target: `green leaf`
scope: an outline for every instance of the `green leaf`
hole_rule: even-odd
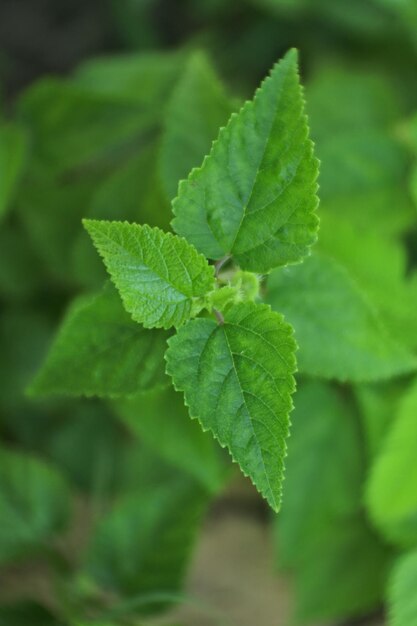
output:
[[[50,176],[50,172],[42,172],[32,169],[26,177],[25,184],[20,187],[16,202],[17,210],[25,232],[34,250],[44,264],[44,272],[55,281],[66,284],[71,280],[71,255],[74,242],[82,230],[80,222],[94,192],[95,184],[90,178],[64,179],[56,180]]]
[[[33,553],[41,551],[49,545],[51,538],[65,526],[69,511],[69,494],[67,484],[55,470],[37,459],[25,454],[17,453],[0,449],[0,563],[4,564],[20,558],[27,558]]]
[[[96,93],[87,86],[77,84],[61,79],[47,78],[37,82],[23,94],[18,107],[19,118],[31,131],[33,159],[47,169],[48,173],[58,175],[68,171],[79,174],[84,168],[92,172],[98,167],[114,162],[115,157],[132,152],[132,142],[142,142],[144,134],[155,128],[159,120],[158,107],[141,105],[109,94]]]
[[[214,288],[214,268],[209,266],[205,258],[183,239],[155,228],[122,222],[112,222],[89,220],[84,220],[84,224],[101,256],[113,281],[120,293],[125,307],[135,321],[142,323],[146,328],[179,326],[204,308],[204,296]]]
[[[305,554],[317,543],[319,537],[326,534],[329,525],[353,516],[358,511],[363,469],[360,447],[354,420],[355,416],[342,395],[327,383],[316,381],[309,381],[300,385],[296,395],[295,409],[291,419],[292,424],[291,435],[288,443],[289,453],[286,464],[285,493],[282,510],[277,518],[280,544],[279,555],[279,562],[286,566],[297,564],[305,558]]]
[[[417,439],[417,423],[416,419],[417,405],[417,385],[415,382],[401,402],[396,416],[391,428],[388,432],[373,466],[368,481],[366,493],[366,500],[371,517],[378,528],[388,537],[401,545],[411,546],[417,541],[417,467],[415,461],[415,443]]]
[[[388,558],[388,552],[368,526],[361,512],[361,497],[364,466],[357,417],[348,404],[346,394],[324,382],[310,381],[301,385],[296,397],[295,411],[293,415],[285,484],[285,494],[282,510],[276,520],[279,563],[290,569],[295,583],[295,608],[298,620],[308,622],[335,621],[363,614],[377,607],[383,596]]]
[[[0,371],[8,374],[0,376],[0,395],[1,409],[5,414],[1,420],[13,422],[12,417],[16,410],[22,414],[20,421],[24,427],[30,429],[33,424],[28,415],[23,415],[29,410],[28,403],[24,396],[24,391],[34,375],[38,366],[46,351],[53,331],[49,312],[41,309],[25,305],[20,307],[4,307],[0,317]]]
[[[210,150],[212,142],[218,135],[219,128],[226,123],[233,109],[232,105],[226,95],[222,86],[210,64],[204,55],[197,53],[191,57],[182,76],[173,92],[165,117],[164,131],[161,148],[160,166],[161,174],[169,198],[174,198],[178,190],[179,181],[186,178],[192,167],[198,165]]]
[[[94,498],[108,497],[119,491],[125,479],[123,467],[127,447],[131,444],[119,422],[107,406],[100,401],[88,400],[68,403],[68,410],[62,416],[62,409],[58,420],[55,412],[51,417],[48,424],[38,436],[40,448],[68,478],[72,485],[84,492],[91,492]],[[34,434],[27,436],[30,445],[37,444]]]
[[[416,358],[389,335],[374,310],[343,267],[324,255],[315,254],[301,265],[274,271],[269,278],[267,288],[267,300],[275,308],[283,313],[294,326],[300,350],[298,359],[300,372],[310,375],[359,382],[376,381],[415,370],[417,363]]]
[[[153,51],[143,53],[119,54],[106,57],[89,59],[77,68],[73,80],[77,86],[91,93],[116,100],[131,102],[140,106],[145,109],[155,108],[157,113],[161,110],[167,98],[184,63],[184,52],[167,52]]]
[[[173,226],[177,233],[184,236],[209,258],[218,259],[230,253],[242,268],[253,271],[267,272],[274,267],[300,261],[308,252],[316,238],[318,219],[315,214],[318,165],[314,157],[312,144],[308,137],[307,121],[303,111],[304,103],[298,76],[296,51],[290,51],[282,61],[276,65],[255,95],[254,100],[245,104],[238,114],[233,114],[227,126],[223,129],[201,167],[192,171],[188,179],[180,184],[179,193],[173,204],[174,215]]]
[[[407,271],[408,267],[407,251],[402,241],[369,228],[365,229],[344,215],[327,213],[321,218],[319,248],[344,266],[376,308],[390,333],[401,343],[411,349],[417,346],[417,319],[415,312],[417,305],[417,291]]]
[[[175,388],[184,391],[186,403],[189,407],[191,417],[198,418],[203,428],[211,430],[222,446],[227,446],[233,458],[250,478],[274,510],[278,510],[281,498],[284,459],[289,425],[289,413],[292,407],[291,395],[294,390],[295,348],[291,327],[283,321],[282,316],[271,311],[268,306],[246,303],[231,307],[225,314],[224,324],[220,325],[210,319],[198,319],[190,322],[179,330],[177,334],[169,340],[169,348],[166,355],[168,373],[172,376]]]
[[[379,451],[397,411],[399,403],[404,392],[405,384],[403,379],[397,379],[392,381],[387,381],[382,384],[364,384],[356,385],[353,391],[357,403],[361,410],[361,418],[363,425],[363,431],[369,459],[373,460]]]
[[[44,285],[45,279],[40,264],[39,260],[32,248],[26,234],[19,225],[2,223],[0,231],[0,294],[2,298],[8,301],[19,300],[24,300],[30,297]]]
[[[22,129],[16,125],[0,126],[0,219],[8,208],[10,204],[14,199],[16,188],[20,180],[25,164],[27,147],[26,136]]]
[[[417,586],[417,550],[403,555],[396,563],[392,574],[388,591],[388,608],[389,618],[388,622],[389,626],[414,626],[417,622],[417,596],[416,592]]]
[[[320,163],[320,216],[324,218],[328,212],[339,215],[358,226],[362,232],[398,233],[415,221],[415,213],[408,197],[405,181],[408,174],[408,152],[396,136],[395,127],[403,114],[404,105],[401,101],[399,89],[383,74],[373,70],[346,69],[338,63],[332,67],[324,64],[312,79],[308,87],[307,94],[309,117]]]
[[[168,462],[188,473],[213,493],[217,493],[225,481],[226,473],[226,466],[214,441],[208,433],[204,433],[198,424],[190,419],[182,397],[170,387],[165,389],[119,401],[116,406],[118,414],[131,430],[144,443]]]
[[[171,208],[162,186],[157,169],[157,150],[155,145],[144,148],[135,156],[122,164],[110,175],[98,183],[87,211],[84,209],[84,217],[91,219],[124,220],[143,223],[169,230],[169,222],[171,218]],[[104,266],[91,244],[90,238],[84,230],[80,229],[71,254],[71,269],[79,284],[95,288],[103,284],[106,275]]]
[[[352,517],[342,525],[338,520],[328,527],[326,536],[322,536],[316,545],[316,549],[308,554],[295,576],[296,616],[299,623],[330,623],[371,614],[379,609],[383,602],[390,563],[390,554],[361,517]]]
[[[65,318],[44,363],[30,387],[29,392],[34,395],[46,395],[57,394],[75,396],[88,396],[111,397],[133,394],[168,382],[164,372],[164,355],[168,333],[158,329],[148,330],[134,322],[123,308],[119,296],[113,286],[109,284],[100,293],[93,296],[84,296],[75,300]]]
[[[179,477],[174,473],[171,478],[159,484],[141,488],[138,492],[119,500],[107,516],[103,517],[95,531],[86,561],[85,570],[98,583],[106,589],[110,589],[124,595],[145,594],[151,592],[176,592],[181,586],[197,528],[202,517],[207,497],[202,490],[189,481]]]

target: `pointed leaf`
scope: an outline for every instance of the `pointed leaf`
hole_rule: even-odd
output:
[[[197,314],[204,306],[203,296],[214,287],[214,270],[202,255],[198,254],[194,247],[181,238],[146,225],[130,224],[126,222],[111,222],[91,220],[84,220],[84,224],[101,256],[113,281],[120,293],[125,307],[135,321],[142,323],[146,328],[179,326],[192,316]]]
[[[282,312],[294,326],[300,350],[298,359],[300,372],[315,376],[360,382],[374,381],[413,371],[417,365],[415,357],[399,344],[388,334],[374,310],[344,268],[323,255],[315,254],[301,265],[274,271],[269,278],[267,300],[273,307]]]
[[[222,446],[227,446],[233,458],[250,478],[275,511],[280,505],[283,467],[289,424],[289,413],[292,407],[291,395],[294,390],[295,348],[291,327],[283,321],[282,316],[271,311],[268,306],[248,303],[231,307],[227,312],[222,326],[210,319],[200,319],[192,321],[180,329],[176,335],[170,339],[167,354],[167,372],[172,376],[175,388],[184,392],[191,416],[199,419],[204,429],[210,429]]]
[[[201,167],[192,171],[188,179],[180,184],[178,196],[173,204],[175,218],[172,224],[176,232],[184,236],[209,258],[216,259],[231,253],[243,269],[266,272],[274,267],[300,261],[305,256],[316,237],[318,220],[314,212],[317,206],[316,185],[318,167],[308,135],[307,121],[304,112],[304,103],[297,70],[297,53],[291,50],[282,61],[276,65],[255,95],[254,100],[245,104],[238,114],[233,114],[227,126],[223,129]]]
[[[164,372],[164,354],[168,333],[158,329],[149,330],[134,322],[123,307],[118,294],[112,285],[108,284],[101,292],[92,296],[79,297],[71,306],[46,359],[30,388],[31,395],[46,395],[57,394],[75,396],[92,396],[109,397],[132,394],[169,382]]]

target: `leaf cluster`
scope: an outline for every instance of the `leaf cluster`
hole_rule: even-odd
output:
[[[15,104],[12,120],[0,122],[0,367],[8,375],[0,377],[0,573],[35,562],[48,570],[53,600],[46,609],[33,594],[21,602],[0,604],[0,623],[81,626],[147,623],[147,616],[184,601],[183,582],[194,543],[208,506],[236,473],[230,455],[274,510],[283,507],[272,519],[278,566],[290,572],[295,584],[295,618],[304,623],[361,618],[386,606],[390,625],[417,625],[415,600],[417,517],[415,462],[417,296],[415,202],[416,123],[412,115],[417,106],[413,77],[416,44],[411,3],[308,0],[247,0],[243,3],[202,1],[181,6],[203,30],[193,37],[209,49],[240,97],[232,99],[205,53],[190,51],[196,41],[172,54],[155,50],[87,61],[68,78],[43,78],[24,92]],[[126,42],[157,47],[162,36],[150,1],[112,3]],[[257,78],[298,39],[307,76],[305,105],[294,51],[285,55],[249,101],[246,80]],[[317,242],[317,158],[320,158],[320,234]],[[68,535],[82,527],[83,543],[71,551]],[[242,24],[239,38],[229,36],[236,23]],[[357,65],[366,48],[369,61]],[[131,12],[140,11],[141,20],[130,19]]]

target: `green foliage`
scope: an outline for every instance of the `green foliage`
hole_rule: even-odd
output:
[[[287,464],[285,498],[281,514],[277,518],[280,562],[294,573],[296,600],[296,612],[299,620],[307,623],[323,620],[333,620],[355,616],[377,607],[383,595],[388,564],[388,553],[368,526],[361,511],[360,497],[364,465],[355,414],[347,403],[346,395],[325,383],[312,381],[301,386],[297,396],[296,409],[292,419],[293,425]]]
[[[371,230],[366,230],[344,216],[329,214],[322,220],[319,247],[343,265],[376,309],[390,334],[400,342],[411,349],[416,347],[417,323],[414,312],[417,304],[417,292],[414,275],[407,275],[407,251],[399,240]]]
[[[267,299],[273,307],[283,312],[294,326],[300,349],[298,360],[300,371],[305,374],[354,382],[373,381],[413,371],[417,366],[416,358],[390,336],[366,298],[344,269],[331,259],[323,255],[315,254],[302,265],[273,271],[268,281]]]
[[[212,0],[190,1],[128,0],[105,3],[97,20],[80,20],[82,36],[71,30],[65,77],[42,77],[16,97],[7,88],[23,82],[9,70],[24,67],[26,54],[14,59],[5,46],[1,60],[4,82],[0,130],[0,531],[0,624],[114,626],[155,623],[152,614],[172,603],[193,602],[194,582],[182,592],[182,583],[194,538],[210,500],[213,518],[232,507],[245,515],[253,500],[234,487],[221,493],[238,468],[218,443],[225,445],[275,509],[281,497],[284,456],[289,449],[282,510],[275,523],[279,562],[294,580],[294,617],[306,623],[363,620],[387,603],[393,626],[414,624],[415,556],[417,525],[413,447],[417,334],[416,123],[417,119],[415,3],[390,0]],[[307,126],[295,52],[288,53],[241,111],[234,113],[277,57],[294,44],[300,47],[309,118]],[[80,222],[84,216],[93,225],[122,296],[109,284],[102,289],[106,271]],[[69,58],[84,41],[93,49],[106,41],[113,55],[87,60],[72,72],[67,72]],[[320,236],[312,257],[299,266],[317,236],[316,162],[308,126],[320,161]],[[295,363],[295,339],[299,346],[299,374],[291,438],[287,439]],[[47,64],[59,68],[61,37],[55,38]],[[163,356],[169,336],[168,370],[185,397],[168,385]],[[170,234],[171,202],[182,178],[174,205],[174,227],[188,242]],[[53,9],[59,22],[65,19],[67,0]],[[118,38],[138,52],[118,54]],[[100,21],[111,9],[105,33],[99,33]],[[37,398],[22,393],[32,379]],[[144,327],[174,325],[179,331]],[[215,66],[227,80],[226,86],[218,79]],[[211,580],[200,589],[202,602]],[[170,613],[161,622],[177,622]],[[228,611],[223,621],[237,621]],[[253,561],[245,542],[249,568]]]
[[[13,125],[0,126],[0,170],[1,174],[0,179],[0,218],[4,215],[10,204],[14,199],[16,188],[19,182],[25,165],[27,146],[25,133],[19,126]]]
[[[110,397],[133,394],[142,389],[149,389],[155,386],[164,385],[167,381],[164,371],[163,357],[165,350],[167,334],[160,330],[147,331],[139,325],[135,324],[123,308],[115,288],[108,284],[100,293],[93,296],[83,296],[74,302],[64,321],[44,364],[30,388],[31,393],[37,395],[59,394],[64,395]]]
[[[163,135],[160,162],[161,175],[169,198],[174,198],[177,193],[179,181],[186,178],[190,170],[201,162],[205,155],[209,153],[212,142],[218,134],[218,129],[226,123],[232,111],[232,106],[225,94],[224,89],[206,58],[199,53],[191,57],[170,99],[165,117],[165,129]]]
[[[136,224],[85,220],[84,223],[106,265],[109,272],[121,295],[125,307],[135,321],[142,323],[145,328],[167,328],[180,325],[199,312],[204,306],[203,296],[214,288],[214,273],[203,256],[198,254],[194,247],[183,239],[161,231]]]
[[[291,327],[285,323],[280,315],[272,312],[268,306],[248,303],[228,308],[223,323],[219,325],[212,320],[200,319],[189,323],[170,339],[167,355],[167,372],[172,376],[175,388],[183,392],[192,417],[198,418],[203,428],[211,430],[222,446],[227,446],[233,458],[250,478],[274,510],[278,510],[281,499],[283,464],[289,427],[289,413],[292,407],[291,395],[294,390],[295,348]]]
[[[273,70],[257,92],[253,101],[245,104],[238,114],[234,114],[213,145],[210,155],[204,160],[201,168],[192,171],[188,180],[180,184],[178,196],[172,205],[175,215],[173,226],[176,232],[184,236],[209,258],[218,259],[229,253],[244,270],[267,272],[274,267],[300,261],[307,253],[316,236],[318,220],[314,212],[317,205],[316,193],[317,163],[313,155],[312,143],[308,138],[308,126],[303,110],[303,99],[298,79],[296,53],[292,50]]]
[[[404,185],[408,159],[407,151],[398,139],[394,126],[404,105],[398,91],[389,79],[372,69],[367,71],[356,67],[330,66],[325,63],[312,79],[307,96],[313,136],[321,163],[320,174],[320,215],[325,230],[327,214],[340,216],[358,227],[359,234],[365,236],[370,231],[387,235],[402,231],[415,221],[415,215]],[[355,250],[361,251],[360,245],[355,244]],[[340,237],[336,229],[336,238]]]
[[[318,620],[331,620],[373,613],[380,605],[384,594],[389,566],[388,553],[362,519],[354,517],[340,527],[336,525],[328,529],[328,535],[317,544],[316,549],[303,562],[296,579],[295,589],[297,600],[297,617],[300,622],[314,623]]]
[[[417,518],[416,467],[414,461],[417,424],[415,419],[417,408],[417,385],[414,383],[403,398],[394,419],[372,468],[367,487],[367,502],[370,514],[378,528],[388,537],[401,545],[413,546],[417,539],[417,529],[416,522]]]
[[[22,602],[0,606],[0,626],[26,626],[29,624],[32,626],[64,626],[62,622],[57,620],[46,608],[36,602],[28,601],[22,601]]]
[[[147,488],[143,486],[140,492],[132,494],[121,501],[100,521],[88,553],[85,570],[94,580],[106,589],[129,596],[136,595],[139,589],[143,595],[152,592],[173,592],[178,590],[182,580],[187,559],[204,506],[206,497],[202,491],[191,482],[185,479],[179,479],[174,475],[173,479],[165,481],[163,485],[154,484]]]
[[[390,427],[398,409],[398,405],[401,400],[405,390],[406,386],[403,380],[395,380],[381,385],[375,384],[360,384],[355,387],[354,392],[356,402],[360,410],[364,439],[366,446],[369,460],[373,460],[378,453],[382,445],[387,432]]]
[[[0,454],[0,563],[4,564],[17,559],[27,558],[32,554],[43,551],[57,532],[61,530],[67,521],[69,510],[69,494],[67,486],[62,477],[51,467],[39,460],[30,456],[1,449]]]
[[[389,626],[407,626],[417,623],[417,597],[415,592],[417,585],[417,550],[406,554],[398,559],[395,565],[390,582],[388,597],[389,603]]]
[[[182,397],[171,388],[160,390],[119,401],[116,408],[119,415],[132,431],[143,442],[168,462],[188,473],[213,493],[217,493],[225,481],[226,467],[214,442],[210,435],[202,431],[198,424],[190,419]]]

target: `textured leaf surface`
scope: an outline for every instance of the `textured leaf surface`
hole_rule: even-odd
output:
[[[43,547],[57,531],[61,530],[67,519],[69,502],[69,492],[66,484],[59,474],[42,462],[30,456],[7,451],[3,449],[0,453],[0,563],[7,563],[17,558],[26,557]]]
[[[357,382],[378,380],[412,371],[416,368],[416,358],[393,339],[384,328],[375,312],[343,267],[323,255],[315,254],[301,265],[274,271],[269,278],[267,300],[277,310],[281,311],[294,326],[300,350],[298,359],[300,371],[307,374]]]
[[[169,382],[164,372],[164,355],[168,333],[159,329],[146,329],[133,321],[123,308],[120,298],[113,286],[109,284],[97,295],[78,298],[73,304],[64,320],[46,360],[30,388],[32,394],[39,395],[60,394],[64,395],[108,397],[133,394]]]
[[[254,100],[245,104],[238,114],[234,114],[213,145],[210,155],[205,159],[201,168],[192,171],[188,179],[180,184],[178,196],[173,204],[175,218],[172,224],[176,232],[184,236],[209,258],[217,259],[231,253],[243,269],[265,272],[274,267],[300,261],[308,252],[309,247],[315,241],[318,221],[314,212],[317,206],[316,189],[318,166],[313,154],[312,144],[308,137],[308,126],[303,110],[303,98],[298,76],[296,51],[290,51],[282,61],[276,65],[255,95]]]
[[[130,313],[133,319],[148,328],[178,326],[197,313],[203,308],[202,297],[214,287],[214,270],[196,250],[183,239],[155,228],[122,222],[112,222],[89,220],[84,220],[84,224],[101,256],[113,281],[120,293],[126,310]]]
[[[137,492],[120,500],[109,514],[102,519],[95,532],[86,562],[86,571],[102,586],[125,595],[135,595],[150,592],[171,592],[180,589],[195,534],[205,506],[206,496],[202,490],[191,482],[180,478],[174,474],[171,480],[167,479],[162,483]]]
[[[25,162],[26,152],[26,137],[23,131],[17,126],[9,125],[0,127],[0,217],[4,214],[13,198],[18,183],[20,179]]]
[[[370,513],[374,522],[389,538],[398,542],[403,545],[413,545],[417,539],[417,468],[416,461],[417,421],[417,384],[414,384],[405,396],[399,407],[397,415],[385,439],[371,471],[367,488],[367,502]]]
[[[383,597],[388,563],[386,550],[368,526],[361,512],[361,497],[364,466],[358,427],[356,423],[357,417],[347,403],[345,395],[328,384],[321,382],[310,382],[301,385],[297,393],[290,440],[285,483],[285,495],[281,513],[276,517],[279,562],[292,571],[294,581],[296,610],[298,620],[309,623],[337,621],[365,613],[377,607]]]
[[[414,626],[417,622],[417,550],[404,555],[396,562],[391,579],[388,593],[389,609],[389,618],[388,622],[389,626]]]
[[[291,394],[294,390],[295,348],[291,327],[283,321],[282,316],[272,312],[268,306],[247,303],[231,307],[225,314],[225,324],[219,325],[211,319],[200,319],[192,321],[180,329],[176,335],[170,339],[167,354],[167,372],[172,376],[175,388],[185,392],[186,403],[189,407],[191,416],[199,419],[204,429],[210,429],[222,446],[227,446],[232,456],[266,499],[274,510],[279,510],[284,457],[286,452],[286,439],[289,428],[289,413],[292,407]]]
[[[210,64],[204,55],[197,53],[191,57],[182,76],[174,90],[167,108],[161,149],[160,166],[161,175],[169,198],[174,198],[178,190],[179,181],[186,178],[192,168],[200,164],[205,155],[209,153],[213,140],[217,137],[220,127],[226,123],[233,109],[231,103],[227,97],[222,86]]]
[[[212,492],[217,492],[224,482],[226,473],[226,465],[215,442],[209,433],[203,432],[199,424],[190,418],[182,396],[174,391],[171,387],[123,400],[117,402],[117,412],[120,417],[139,438],[143,442],[168,462],[188,473]]]

